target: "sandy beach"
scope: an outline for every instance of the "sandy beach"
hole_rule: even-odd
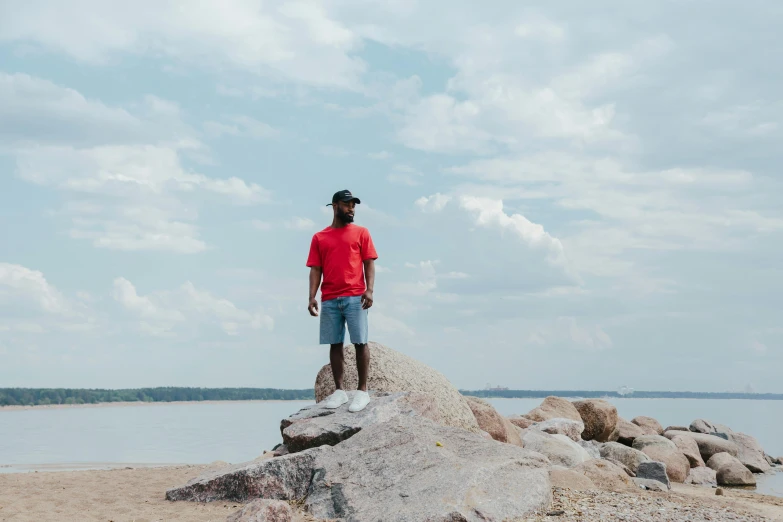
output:
[[[91,404],[63,404],[41,405],[27,405],[23,406],[17,405],[0,406],[0,413],[7,411],[61,409],[84,408],[131,407],[140,407],[173,405],[206,404],[237,403],[279,403],[288,402],[292,403],[301,402],[315,402],[304,400],[232,400],[228,401],[207,400],[203,401],[167,401],[145,402],[141,401],[123,402],[110,402]]]
[[[84,521],[143,522],[164,521],[223,522],[230,513],[241,509],[241,504],[229,502],[201,503],[166,501],[164,496],[167,489],[184,483],[207,470],[222,467],[225,463],[217,462],[209,465],[157,467],[91,471],[43,472],[0,474],[0,521],[17,522],[76,522]],[[783,499],[765,496],[739,490],[726,490],[726,496],[715,496],[714,489],[678,485],[668,494],[641,491],[637,493],[583,492],[555,489],[552,510],[561,509],[565,512],[560,517],[545,516],[528,520],[614,521],[655,520],[783,520]],[[700,512],[711,518],[701,518]]]

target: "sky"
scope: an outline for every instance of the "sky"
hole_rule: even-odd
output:
[[[331,224],[331,194],[346,188],[361,198],[355,223],[369,228],[379,255],[369,337],[435,368],[464,390],[500,385],[515,389],[681,390],[783,392],[783,175],[783,69],[783,4],[765,1],[663,0],[656,2],[373,0],[212,1],[4,0],[0,3],[0,387],[122,387],[175,386],[310,388],[329,351],[318,343],[318,319],[309,316],[307,255],[312,234]]]

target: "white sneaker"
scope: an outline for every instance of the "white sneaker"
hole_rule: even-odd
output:
[[[368,393],[364,391],[357,390],[353,400],[351,404],[348,408],[350,412],[358,412],[364,409],[368,405],[370,401],[370,397]]]
[[[325,399],[323,406],[330,409],[335,409],[348,402],[349,398],[347,394],[344,390],[336,390],[335,392]]]

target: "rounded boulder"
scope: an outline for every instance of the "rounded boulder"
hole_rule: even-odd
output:
[[[588,400],[577,401],[573,403],[581,418],[585,426],[582,436],[583,440],[595,440],[601,442],[607,442],[617,426],[618,418],[617,410],[615,406],[608,402],[600,399],[586,399]]]
[[[564,418],[582,422],[580,414],[571,401],[560,397],[550,396],[545,398],[540,405],[523,416],[537,422],[541,422],[556,418]]]

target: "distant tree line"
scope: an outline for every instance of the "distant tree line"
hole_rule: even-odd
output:
[[[158,388],[124,389],[73,389],[59,388],[53,389],[31,388],[0,388],[0,406],[17,405],[89,404],[117,402],[164,402],[197,401],[248,400],[314,400],[314,389],[293,390],[289,389],[259,388],[204,388],[160,387]]]
[[[616,398],[666,398],[711,399],[737,399],[770,400],[783,400],[783,394],[757,393],[713,392],[651,391],[636,391],[623,395],[615,391],[565,390],[478,390],[474,391],[460,390],[463,395],[469,395],[484,398],[544,398],[550,396],[568,397],[599,398],[607,397]]]
[[[70,389],[60,388],[54,389],[32,388],[0,388],[0,406],[23,405],[92,404],[118,402],[165,402],[198,401],[265,400],[314,400],[314,389],[238,388],[205,388],[159,387],[157,388],[125,389]],[[635,391],[624,396],[615,391],[563,390],[460,390],[461,394],[487,398],[544,398],[548,396],[595,398],[671,398],[783,400],[783,394],[755,394],[724,392],[720,393],[700,392]]]

